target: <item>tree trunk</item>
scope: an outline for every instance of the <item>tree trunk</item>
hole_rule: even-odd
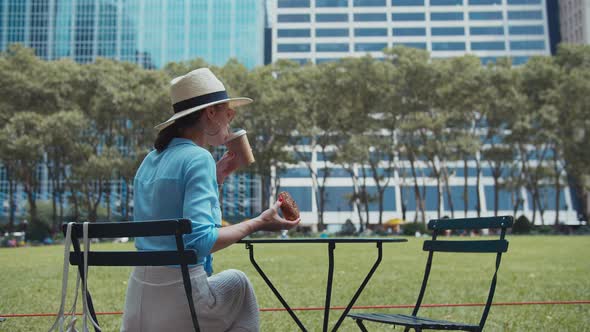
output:
[[[30,222],[33,223],[39,223],[37,212],[37,210],[36,201],[34,196],[35,192],[36,191],[29,186],[30,185],[25,185],[25,190],[27,197],[27,199],[29,204],[29,208]]]
[[[437,218],[440,219],[441,217],[441,186],[440,175],[436,174],[435,173],[436,178],[437,190]]]
[[[16,182],[10,178],[7,173],[8,182],[9,186],[9,221],[8,230],[10,231],[14,231],[15,214],[16,206],[15,194],[17,189]]]
[[[58,193],[59,211],[59,217],[60,223],[63,223],[64,221],[64,205],[63,192],[63,188],[60,188],[60,190]]]
[[[498,177],[494,175],[493,177],[494,185],[494,216],[498,216],[499,204],[499,177]]]
[[[442,171],[443,177],[443,179],[445,183],[445,190],[451,214],[451,218],[454,218],[454,206],[452,198],[452,194],[450,188],[448,172],[446,167],[443,167]]]
[[[464,186],[463,191],[464,211],[464,217],[467,217],[468,210],[469,204],[468,182],[468,166],[467,159],[463,159],[464,165]]]
[[[537,195],[535,191],[533,190],[531,193],[531,197],[533,200],[533,225],[534,225],[537,218]],[[542,222],[541,225],[543,225],[544,226]]]
[[[556,228],[557,228],[559,224],[560,210],[560,201],[561,191],[560,174],[561,172],[558,165],[557,155],[554,151],[553,164],[554,162],[555,182],[555,223],[554,221]]]
[[[477,157],[476,160],[476,205],[477,217],[479,218],[481,215],[481,202],[482,202],[479,188],[480,188],[481,168],[479,157]]]
[[[56,190],[57,185],[57,181],[55,179],[51,180],[52,184],[52,189],[51,193],[52,197],[52,218],[51,233],[55,233],[59,231],[59,226],[57,220],[57,188]]]
[[[369,228],[370,221],[369,210],[369,194],[367,190],[366,181],[367,177],[366,176],[366,170],[364,166],[361,166],[362,173],[363,179],[361,188],[362,192],[363,203],[365,211],[366,221],[367,228]]]
[[[410,157],[410,163],[412,174],[412,175],[414,182],[414,187],[416,206],[416,211],[414,221],[418,221],[418,213],[416,212],[420,211],[422,215],[422,221],[424,224],[425,220],[425,212],[421,193],[420,192],[417,176],[415,168],[414,159]]]
[[[362,213],[362,209],[359,198],[360,192],[358,183],[358,179],[354,173],[354,167],[352,168],[346,168],[350,175],[353,183],[353,195],[352,199],[356,207],[359,220],[359,233],[363,232],[365,227],[363,218]]]
[[[105,196],[107,207],[107,221],[111,221],[111,182],[110,180],[105,183],[107,184],[106,187]]]
[[[384,193],[385,189],[377,191],[379,192],[379,219],[378,224],[381,225],[383,224],[382,219],[384,207]]]
[[[125,221],[129,221],[130,219],[130,208],[129,201],[130,203],[129,197],[131,193],[130,187],[131,189],[130,181],[126,180],[124,184],[126,185],[124,205],[125,210],[124,215],[124,219]]]

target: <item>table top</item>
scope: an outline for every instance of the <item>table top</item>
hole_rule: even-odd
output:
[[[399,238],[395,238],[375,237],[373,238],[293,238],[281,239],[277,238],[273,239],[243,239],[238,241],[237,243],[247,243],[251,244],[256,243],[323,243],[378,243],[407,242],[407,239]]]

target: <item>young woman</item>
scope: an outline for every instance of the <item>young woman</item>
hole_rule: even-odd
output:
[[[225,178],[236,169],[234,156],[228,152],[216,163],[206,147],[222,145],[229,137],[229,125],[235,114],[234,108],[253,102],[248,98],[229,98],[223,85],[208,68],[200,68],[171,81],[171,95],[175,114],[165,122],[155,127],[160,131],[155,142],[155,150],[148,154],[137,171],[134,181],[134,220],[150,220],[184,218],[191,219],[192,233],[184,236],[186,249],[195,249],[199,257],[197,265],[190,268],[193,296],[201,331],[259,331],[258,307],[251,283],[242,271],[229,270],[213,275],[211,253],[223,249],[257,230],[276,231],[294,228],[300,220],[288,221],[278,215],[279,202],[255,218],[233,225],[221,228],[221,211],[219,203],[219,190]],[[193,327],[179,267],[135,267],[129,279],[121,331],[192,331]],[[147,237],[135,239],[137,250],[176,250],[174,237]]]

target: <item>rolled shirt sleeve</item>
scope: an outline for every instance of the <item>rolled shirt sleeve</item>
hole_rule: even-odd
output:
[[[186,248],[195,249],[201,257],[206,256],[205,265],[205,270],[211,270],[211,250],[218,237],[218,228],[221,223],[221,213],[216,178],[216,165],[211,155],[207,153],[200,155],[189,162],[186,168],[184,181],[185,187],[183,205],[183,217],[191,220],[192,228],[192,233],[184,235],[184,240]],[[210,273],[213,271],[206,271]]]

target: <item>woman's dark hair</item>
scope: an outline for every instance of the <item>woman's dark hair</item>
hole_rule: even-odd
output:
[[[193,127],[197,125],[201,116],[203,109],[198,111],[190,114],[180,118],[174,121],[174,123],[163,129],[159,132],[157,137],[154,143],[154,147],[159,153],[166,149],[172,139],[177,137],[181,137],[185,129]]]

